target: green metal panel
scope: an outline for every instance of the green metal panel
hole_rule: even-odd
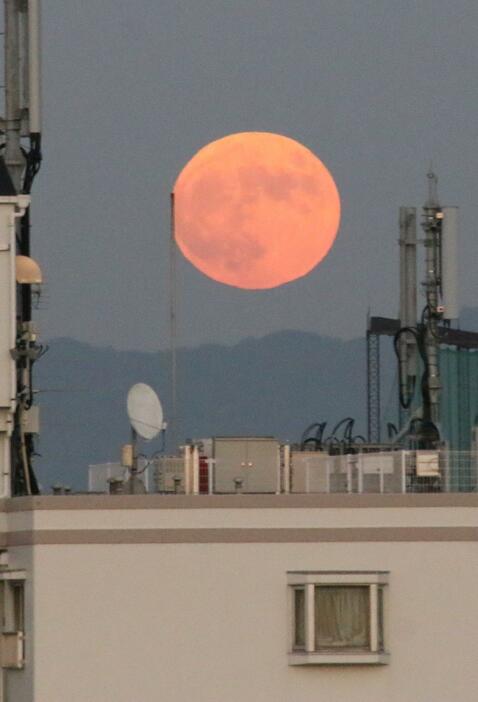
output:
[[[472,450],[472,429],[478,422],[478,350],[442,346],[440,350],[440,373],[442,389],[441,398],[441,409],[440,434],[442,439],[446,441],[449,449],[448,483],[446,489],[452,491],[466,491],[475,490],[478,483],[476,459],[473,454],[467,453]],[[400,429],[407,425],[411,416],[422,404],[420,384],[423,368],[420,360],[418,366],[416,391],[410,410],[400,412]],[[387,403],[383,416],[384,422],[393,416],[393,403]],[[396,379],[394,385],[390,389],[390,397],[396,397],[398,390]]]
[[[444,439],[448,441],[450,449],[466,451],[471,450],[471,433],[478,416],[478,351],[461,349],[442,348],[440,352],[440,370],[442,383],[441,412],[441,427]]]
[[[442,438],[446,440],[451,451],[449,468],[450,482],[448,489],[452,491],[465,491],[474,490],[476,485],[476,468],[474,460],[469,454],[456,454],[455,451],[468,452],[472,449],[472,428],[477,423],[478,411],[478,351],[474,350],[458,349],[446,347],[440,350],[440,369],[442,384],[441,409],[441,426]]]

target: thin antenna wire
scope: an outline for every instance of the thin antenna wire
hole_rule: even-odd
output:
[[[170,199],[170,277],[169,285],[170,293],[170,342],[171,364],[171,415],[169,419],[169,426],[170,446],[175,452],[176,448],[177,414],[177,330],[176,303],[176,259],[175,226],[174,192],[171,192]]]

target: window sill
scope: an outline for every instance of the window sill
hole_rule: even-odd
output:
[[[288,654],[288,665],[384,665],[389,664],[390,654],[383,652],[358,652],[356,653],[348,651],[343,653],[333,652],[293,652]]]

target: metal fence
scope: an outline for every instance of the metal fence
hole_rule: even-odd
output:
[[[319,452],[294,452],[291,457],[291,493],[367,493],[390,494],[417,492],[475,492],[478,488],[478,458],[475,452],[455,451],[398,451],[329,456]]]
[[[390,494],[456,492],[478,492],[478,453],[474,451],[416,451],[398,450],[329,455],[325,452],[291,450],[289,454],[282,450],[280,467],[258,464],[260,470],[256,471],[257,466],[251,466],[249,470],[258,474],[254,481],[232,480],[231,476],[236,474],[230,466],[226,466],[225,474],[229,481],[227,490],[217,488],[223,466],[215,461],[201,460],[195,465],[178,456],[163,456],[152,463],[150,490],[164,494],[185,493],[193,494],[235,492],[250,493],[265,492],[276,493],[313,493]],[[198,473],[194,480],[194,469]]]

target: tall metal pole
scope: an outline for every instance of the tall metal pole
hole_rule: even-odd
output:
[[[177,438],[177,321],[176,308],[177,302],[176,297],[176,252],[175,229],[175,200],[174,191],[170,196],[170,272],[169,279],[170,297],[170,342],[171,364],[171,414],[169,422],[170,432],[170,445],[173,450],[176,450]]]
[[[399,240],[400,248],[400,305],[399,316],[401,329],[416,328],[417,322],[417,247],[416,224],[416,208],[400,207],[399,218],[400,236]],[[415,334],[403,332],[399,337],[400,397],[405,403],[411,403],[416,384],[417,368],[417,346]],[[400,428],[407,422],[409,412],[400,404]]]
[[[130,471],[130,478],[129,482],[130,490],[129,489],[130,494],[135,494],[138,469],[137,439],[137,433],[133,427],[131,429],[132,460],[132,465]]]
[[[4,0],[5,36],[5,161],[17,193],[22,191],[22,176],[25,166],[25,158],[21,149],[21,81],[19,0]]]
[[[40,24],[40,0],[28,0],[28,105],[29,131],[30,135],[39,135],[41,132],[41,47]]]
[[[372,332],[368,328],[366,341],[367,343],[367,417],[368,439],[369,443],[379,443],[381,438],[381,434],[380,379],[380,338],[378,334]]]

